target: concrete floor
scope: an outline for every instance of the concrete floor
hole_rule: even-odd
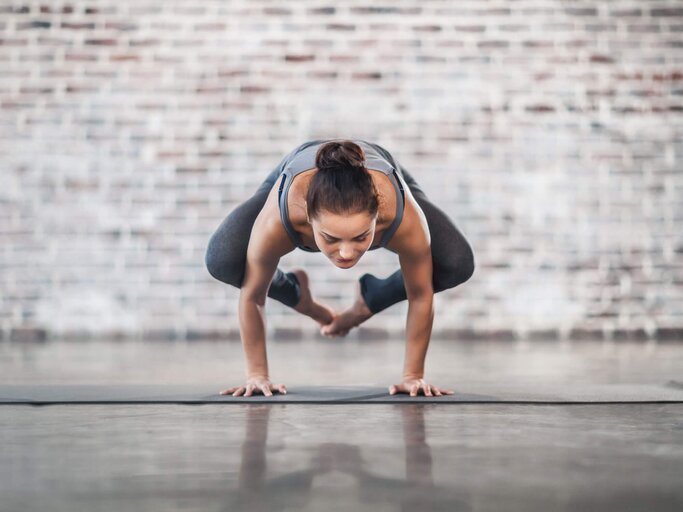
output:
[[[595,399],[612,394],[623,396],[625,403],[581,405],[462,404],[368,404],[312,405],[305,404],[107,405],[0,405],[0,511],[36,510],[65,511],[149,510],[154,511],[329,510],[333,511],[434,510],[512,511],[557,510],[677,511],[683,509],[683,388],[683,345],[596,342],[566,343],[453,342],[433,339],[427,359],[427,380],[451,389],[514,398],[521,396],[576,395]],[[189,342],[63,342],[32,344],[0,343],[0,384],[213,384],[218,387],[237,384],[244,374],[239,343]],[[289,385],[390,385],[400,374],[404,346],[400,341],[346,342],[342,341],[268,342],[272,377]],[[662,399],[680,403],[629,403],[629,399]]]

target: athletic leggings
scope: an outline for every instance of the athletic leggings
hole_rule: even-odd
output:
[[[282,163],[266,177],[252,197],[239,205],[225,218],[209,241],[204,261],[210,274],[218,280],[236,287],[240,288],[244,277],[248,244],[255,219],[262,209],[269,193],[282,170]],[[452,288],[468,280],[474,272],[474,256],[470,245],[448,216],[428,199],[425,193],[406,170],[391,157],[390,161],[402,176],[425,215],[430,232],[433,267],[433,288],[435,293]],[[371,312],[375,314],[407,298],[402,272],[398,269],[386,278],[380,278],[368,273],[364,274],[359,278],[362,296]],[[300,295],[299,284],[295,274],[283,272],[278,266],[269,288],[267,296],[293,308],[297,305]],[[386,157],[390,158],[389,154],[383,151]]]

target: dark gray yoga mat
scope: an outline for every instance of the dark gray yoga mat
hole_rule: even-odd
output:
[[[569,389],[565,386],[558,389],[538,391],[501,389],[499,395],[472,393],[456,389],[454,394],[437,397],[426,397],[422,395],[411,397],[405,394],[389,395],[387,388],[371,386],[288,386],[286,396],[275,392],[272,397],[257,395],[250,397],[234,397],[230,395],[219,395],[221,385],[18,385],[0,385],[0,404],[30,404],[37,405],[60,404],[129,404],[136,403],[161,404],[168,403],[172,404],[271,403],[312,403],[321,404],[372,403],[524,403],[535,404],[646,403],[683,403],[683,391],[670,383],[662,386],[632,385],[615,387],[597,386]]]
[[[288,386],[286,395],[274,393],[272,397],[257,395],[249,397],[234,397],[230,395],[219,395],[220,386],[157,385],[0,385],[0,404],[112,403],[234,403],[257,402],[282,403],[347,403],[384,402],[391,403],[407,401],[475,402],[496,401],[495,397],[484,395],[460,393],[438,397],[410,397],[406,395],[390,395],[386,387],[373,387],[351,386],[345,387],[315,386],[304,387]]]

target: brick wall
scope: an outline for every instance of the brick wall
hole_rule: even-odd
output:
[[[477,268],[470,282],[436,295],[435,335],[508,338],[527,337],[679,338],[683,329],[683,179],[681,168],[683,121],[683,1],[463,1],[323,2],[130,0],[0,2],[0,240],[0,327],[4,340],[60,336],[237,337],[237,290],[212,279],[202,262],[208,238],[225,216],[251,193],[287,151],[307,139],[330,137],[366,138],[387,147],[416,177],[433,201],[451,216],[475,248]],[[302,264],[310,271],[314,292],[333,307],[351,303],[357,277],[366,271],[388,276],[399,260],[389,251],[372,251],[352,270],[334,269],[322,255],[295,251],[280,261],[285,270]],[[270,334],[316,333],[316,324],[269,299],[268,327]],[[365,323],[366,335],[401,334],[408,304],[402,302]]]

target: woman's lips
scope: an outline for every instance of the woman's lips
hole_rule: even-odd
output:
[[[353,261],[352,259],[346,260],[345,260],[338,258],[338,262],[343,263],[349,263]]]

